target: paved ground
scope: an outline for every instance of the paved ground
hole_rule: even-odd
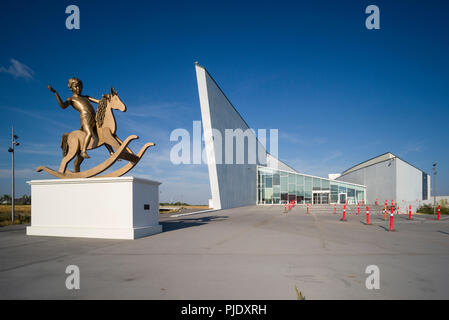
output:
[[[308,215],[296,208],[287,215],[282,214],[282,208],[253,206],[175,218],[161,217],[164,233],[133,241],[32,237],[26,237],[24,226],[0,227],[0,299],[23,298],[76,298],[199,299],[296,299],[295,286],[309,299],[449,299],[449,221],[447,217],[437,222],[423,217],[417,217],[411,222],[404,217],[396,218],[396,232],[386,232],[383,217],[371,218],[375,225],[367,226],[363,224],[365,216],[348,215],[349,222],[339,222],[340,215],[312,212]],[[79,266],[81,275],[81,289],[69,291],[65,288],[66,266],[73,264]],[[365,285],[365,267],[373,264],[380,268],[380,290],[366,290]]]

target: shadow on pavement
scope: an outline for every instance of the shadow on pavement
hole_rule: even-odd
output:
[[[378,225],[379,227],[380,228],[386,231],[391,232],[395,232],[397,231],[394,227],[393,230],[390,230],[389,227],[384,226],[380,225]]]
[[[229,217],[227,216],[206,216],[208,217],[192,218],[182,218],[175,220],[163,221],[159,221],[163,228],[163,232],[173,231],[176,230],[184,228],[199,226],[204,225],[213,221],[220,221],[225,220]]]
[[[30,225],[29,223],[25,224],[18,224],[1,227],[0,228],[0,233],[5,232],[21,232],[25,230],[27,226],[31,226]]]

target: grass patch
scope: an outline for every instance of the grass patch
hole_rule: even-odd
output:
[[[181,206],[173,205],[169,205],[162,203],[161,202],[159,209],[159,213],[161,214],[174,213],[178,213],[180,210],[185,209],[205,210],[210,209],[208,206],[204,205],[179,205]]]
[[[434,214],[434,207],[431,205],[423,205],[417,209],[417,213],[424,214]],[[449,207],[445,206],[441,206],[440,214],[443,215],[449,215]],[[439,209],[436,209],[435,213],[437,214],[437,210]]]
[[[11,205],[0,205],[0,227],[1,227],[14,224],[19,224],[30,223],[31,221],[31,205],[15,205],[15,219],[13,223],[11,220]]]
[[[159,212],[160,214],[164,214],[175,213],[179,212],[180,209],[163,209],[163,208],[161,209],[160,207]]]

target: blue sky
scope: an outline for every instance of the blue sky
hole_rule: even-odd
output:
[[[0,148],[0,194],[10,193],[10,131],[13,124],[21,142],[16,153],[16,195],[30,194],[26,180],[50,177],[44,173],[34,173],[39,164],[57,168],[61,158],[59,145],[61,134],[79,128],[79,114],[71,108],[62,111],[45,85],[51,84],[64,98],[68,98],[67,79],[75,75],[84,81],[84,93],[97,98],[114,86],[128,107],[127,113],[116,113],[119,138],[138,133],[140,138],[133,148],[137,150],[146,141],[157,143],[131,174],[161,181],[161,200],[206,203],[210,196],[207,165],[172,165],[168,154],[174,143],[169,140],[170,132],[178,127],[192,130],[192,121],[201,119],[194,65],[194,60],[206,67],[252,128],[279,128],[279,157],[300,172],[321,176],[342,171],[368,158],[390,151],[429,173],[433,162],[438,161],[438,195],[449,195],[449,129],[449,41],[448,1],[181,1],[131,1],[3,1],[0,16],[0,32],[2,48],[0,52]],[[65,8],[71,4],[79,5],[81,30],[67,30]],[[370,3],[380,7],[380,30],[367,30],[365,9]],[[90,152],[96,158],[89,161],[92,165],[101,162],[107,155],[105,149]]]

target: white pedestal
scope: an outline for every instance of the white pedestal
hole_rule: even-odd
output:
[[[120,177],[116,178],[63,179],[35,180],[27,182],[31,185],[31,226],[27,228],[27,235],[44,236],[75,237],[116,239],[134,239],[162,232],[162,227],[159,223],[159,182],[132,177]]]

